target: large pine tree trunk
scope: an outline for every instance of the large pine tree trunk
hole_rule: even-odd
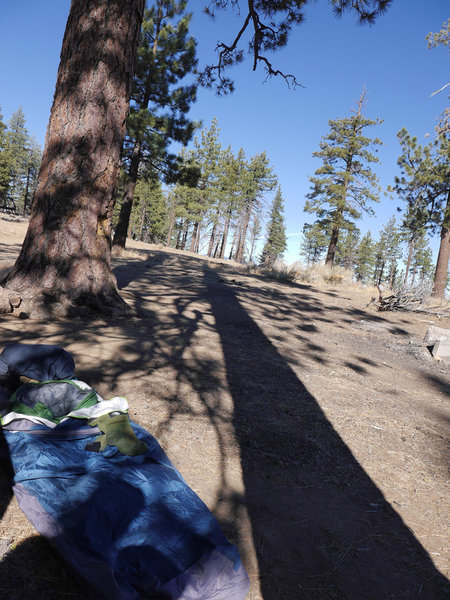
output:
[[[73,0],[64,37],[54,99],[30,222],[22,249],[6,285],[20,292],[31,313],[36,315],[65,311],[72,304],[84,304],[101,310],[107,307],[125,310],[127,306],[118,293],[110,262],[110,219],[119,172],[121,147],[124,135],[133,71],[145,0]]]
[[[448,269],[450,254],[450,192],[449,190],[444,216],[443,225],[441,231],[441,239],[433,285],[432,296],[442,298],[444,297],[448,274]]]

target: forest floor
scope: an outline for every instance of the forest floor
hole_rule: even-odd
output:
[[[60,344],[74,355],[78,377],[93,386],[105,399],[117,394],[128,398],[131,418],[154,434],[187,481],[218,518],[230,540],[238,545],[251,581],[249,600],[442,599],[448,595],[449,558],[448,427],[449,423],[450,365],[434,360],[422,341],[430,324],[450,329],[450,319],[415,313],[380,313],[366,307],[371,296],[364,290],[281,283],[243,272],[233,265],[143,244],[130,243],[131,249],[113,262],[121,294],[138,312],[138,318],[40,321],[0,316],[0,348],[10,342]],[[85,599],[84,592],[20,511],[4,476],[0,481],[0,541],[2,597],[12,600]],[[27,223],[3,216],[0,220],[0,258],[7,267],[18,253]]]

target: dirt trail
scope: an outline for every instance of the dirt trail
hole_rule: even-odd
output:
[[[449,516],[446,441],[448,435],[450,368],[434,360],[421,342],[431,321],[450,329],[450,320],[402,313],[378,313],[366,309],[367,295],[356,291],[283,284],[239,273],[225,265],[136,243],[134,251],[114,261],[119,286],[126,300],[138,309],[139,318],[123,320],[61,320],[55,323],[0,317],[1,346],[11,341],[58,343],[74,354],[78,376],[91,384],[106,398],[118,393],[128,398],[132,418],[155,435],[188,482],[219,518],[229,538],[239,546],[251,579],[250,600],[343,599],[440,599],[446,596],[449,556],[446,522]],[[3,518],[0,525],[0,551],[9,549],[0,564],[2,587],[8,599],[84,598],[82,591],[22,515],[2,478],[0,496]],[[0,257],[10,261],[19,249],[24,223],[1,222]]]

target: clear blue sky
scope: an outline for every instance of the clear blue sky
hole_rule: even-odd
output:
[[[308,177],[319,167],[319,161],[311,156],[328,130],[328,120],[348,116],[365,86],[368,93],[367,116],[385,121],[372,132],[385,142],[379,153],[381,163],[376,168],[382,187],[386,189],[398,172],[396,164],[399,150],[396,134],[404,126],[423,143],[428,132],[433,137],[436,120],[449,101],[445,92],[430,98],[430,94],[449,81],[448,54],[444,47],[427,50],[425,36],[429,31],[438,31],[449,16],[449,0],[395,0],[387,13],[378,19],[374,27],[360,27],[351,13],[339,20],[334,17],[327,0],[318,0],[305,8],[306,21],[293,32],[288,47],[272,57],[276,66],[286,72],[293,72],[305,87],[290,91],[282,80],[272,79],[264,84],[265,73],[260,69],[253,73],[249,59],[232,72],[237,90],[230,96],[221,99],[209,90],[201,89],[190,115],[208,126],[215,115],[218,119],[223,147],[231,145],[236,152],[242,146],[248,157],[265,150],[279,179],[284,199],[289,246],[286,256],[288,263],[298,259],[299,235],[305,221],[312,222],[312,216],[303,212],[305,196],[309,190]],[[5,121],[19,106],[23,107],[29,131],[43,144],[52,101],[63,34],[70,6],[70,0],[24,0],[4,4],[0,21],[0,104]],[[235,12],[221,13],[213,22],[200,12],[206,0],[192,0],[187,4],[194,15],[192,33],[197,38],[200,64],[211,62],[217,40],[230,41],[241,21]],[[374,236],[396,210],[397,202],[384,196],[375,208],[378,217],[364,219],[358,224],[363,234],[370,228]],[[433,249],[437,248],[438,239],[434,238]]]

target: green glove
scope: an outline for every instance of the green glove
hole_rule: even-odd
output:
[[[100,451],[104,451],[108,445],[116,446],[121,453],[128,455],[133,456],[145,453],[147,449],[147,444],[137,438],[131,426],[128,415],[124,413],[118,414],[107,414],[91,420],[88,422],[90,426],[97,426],[103,434],[97,437],[94,443],[100,443]],[[86,449],[95,449],[91,447]]]

